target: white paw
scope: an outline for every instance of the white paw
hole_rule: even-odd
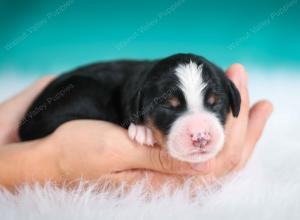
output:
[[[155,142],[154,141],[153,134],[152,136],[152,131],[148,128],[144,126],[140,125],[136,125],[132,123],[131,123],[128,129],[128,134],[131,139],[134,140],[140,144],[144,144],[146,145],[153,146]]]

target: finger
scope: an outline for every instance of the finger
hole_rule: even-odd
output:
[[[256,144],[260,138],[263,132],[265,126],[273,110],[273,107],[271,102],[267,101],[258,101],[251,109],[249,115],[249,120],[246,139],[245,148],[243,154],[243,156],[241,162],[241,166],[244,166],[248,160],[251,156]]]
[[[131,161],[131,168],[146,169],[160,172],[169,174],[173,174],[192,175],[207,174],[210,170],[210,163],[208,162],[191,164],[177,160],[171,157],[169,153],[162,149],[155,147],[136,146],[137,147],[132,158],[134,158],[134,161]]]
[[[245,134],[246,132],[247,125],[248,121],[249,103],[248,84],[248,77],[246,72],[243,66],[239,64],[233,64],[228,70],[226,74],[227,74],[228,78],[233,81],[240,93],[241,99],[241,105],[240,112],[238,118],[234,118],[231,113],[230,115],[229,113],[227,121],[225,128],[225,135],[227,140],[232,140],[231,136],[235,136],[235,132],[239,132],[241,134]],[[244,136],[240,135],[241,139]]]
[[[239,162],[242,156],[243,149],[244,145],[244,141],[247,129],[248,123],[249,103],[248,86],[247,88],[248,77],[246,72],[242,65],[238,64],[234,64],[227,70],[227,76],[231,79],[238,89],[240,93],[241,97],[241,108],[240,113],[238,118],[234,118],[230,115],[228,116],[228,120],[225,127],[225,144],[223,150],[220,152],[215,161],[215,168],[216,175],[221,176],[225,175],[233,169]]]
[[[232,146],[232,142],[237,142],[235,137],[237,136],[236,134],[244,134],[247,127],[248,119],[249,98],[247,85],[248,79],[248,77],[243,66],[239,64],[234,64],[232,65],[231,65],[226,74],[230,80],[234,81],[233,82],[236,86],[240,93],[241,97],[241,107],[240,111],[239,116],[238,118],[234,118],[231,114],[228,114],[227,123],[226,121],[225,130],[225,135],[226,139],[225,141],[229,144],[224,144],[227,145]],[[240,138],[243,135],[239,135]]]

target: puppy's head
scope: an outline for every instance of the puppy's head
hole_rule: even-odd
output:
[[[240,94],[232,82],[227,78],[222,70],[202,57],[197,56],[190,54],[178,54],[157,62],[146,75],[145,79],[138,93],[137,100],[138,105],[143,113],[141,119],[145,125],[152,129],[155,138],[161,146],[165,146],[170,154],[177,159],[189,162],[200,162],[205,161],[215,156],[221,149],[224,143],[224,126],[227,116],[231,109],[233,116],[237,117],[240,109]]]

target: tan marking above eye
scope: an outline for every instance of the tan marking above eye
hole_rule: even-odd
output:
[[[169,105],[172,107],[178,107],[180,104],[180,100],[179,102],[178,98],[174,97],[171,97],[168,101]]]
[[[211,94],[210,96],[209,94],[208,101],[207,99],[208,104],[212,105],[216,104],[219,98],[217,95],[213,94]]]

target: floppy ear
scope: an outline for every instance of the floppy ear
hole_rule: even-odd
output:
[[[132,114],[136,115],[135,116],[135,123],[141,123],[143,120],[143,116],[142,99],[142,93],[141,88],[137,90],[132,100],[132,104],[131,102],[132,108]]]
[[[238,90],[231,80],[227,78],[226,88],[227,90],[227,94],[229,99],[229,103],[232,111],[232,113],[234,117],[238,117],[240,110],[241,101],[241,97],[239,92]]]

